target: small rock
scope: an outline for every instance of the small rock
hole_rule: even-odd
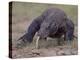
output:
[[[60,50],[62,51],[58,51],[57,54],[58,55],[64,55],[64,51]]]
[[[22,55],[18,55],[15,57],[20,58],[22,57]]]
[[[59,51],[61,49],[58,48],[54,48],[55,51]]]
[[[32,55],[32,53],[28,53],[28,55]]]
[[[54,50],[46,53],[50,56],[56,56],[56,54],[57,56],[56,51],[54,51]]]
[[[32,49],[32,54],[40,55],[40,51],[35,49],[33,51]]]
[[[71,54],[72,50],[71,48],[65,48],[64,50],[63,48],[64,54],[65,55],[71,55],[72,53]]]
[[[65,55],[71,55],[71,51],[67,50],[66,50],[64,54]]]
[[[78,53],[79,52],[76,51],[72,52],[72,55],[77,55]]]
[[[76,49],[72,49],[71,54],[73,55],[77,55],[78,54],[78,50]]]

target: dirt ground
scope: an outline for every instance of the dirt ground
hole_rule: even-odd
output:
[[[78,50],[79,49],[73,48],[72,48],[65,46],[56,46],[56,47],[42,48],[39,49],[27,47],[20,49],[13,49],[12,52],[12,58],[26,58],[39,57],[45,57],[56,56],[60,56],[73,55],[77,55],[78,53],[77,49]]]
[[[57,43],[57,39],[51,39],[53,38],[50,39],[49,37],[48,41],[44,40],[40,40],[39,43],[39,49],[35,48],[36,46],[36,37],[35,37],[32,43],[22,47],[23,48],[19,48],[15,47],[18,45],[14,43],[13,42],[12,53],[12,58],[26,58],[39,57],[45,57],[56,56],[60,56],[73,55],[77,55],[78,53],[78,40],[77,42],[76,37],[71,43],[71,45],[67,45],[63,43],[63,45],[58,45]],[[17,42],[16,40],[15,42]]]
[[[36,38],[35,36],[33,41],[30,45],[20,48],[16,48],[17,42],[18,42],[17,39],[21,37],[27,30],[27,29],[32,21],[33,21],[33,19],[40,15],[44,10],[51,7],[55,7],[63,9],[69,16],[71,16],[73,23],[74,21],[75,27],[74,35],[77,36],[78,29],[77,26],[78,28],[77,23],[77,6],[73,6],[59,5],[52,5],[38,4],[40,5],[32,4],[20,3],[16,2],[18,3],[13,3],[12,18],[12,58],[25,58],[38,57],[42,57],[55,56],[70,55],[77,55],[78,53],[78,40],[75,38],[72,42],[70,46],[65,45],[67,44],[60,45],[62,46],[57,45],[57,39],[53,39],[48,41],[43,40],[39,42],[39,44],[40,48],[38,49],[35,48],[35,42],[36,44],[35,40],[36,42]]]

